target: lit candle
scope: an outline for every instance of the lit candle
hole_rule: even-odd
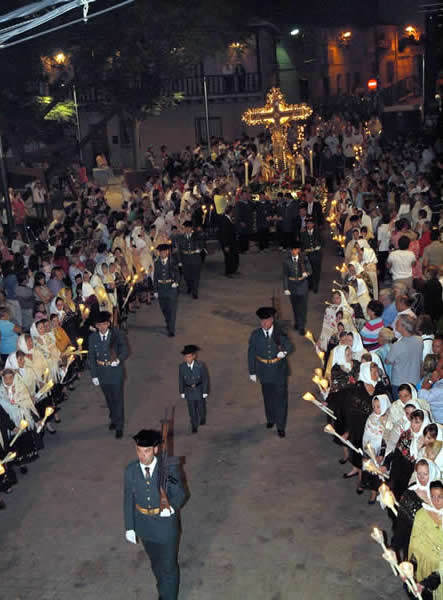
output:
[[[311,148],[309,151],[310,170],[311,177],[312,176],[314,175],[313,164],[313,151]]]
[[[249,165],[248,161],[245,161],[244,165],[245,169],[245,186],[248,186],[249,184]]]

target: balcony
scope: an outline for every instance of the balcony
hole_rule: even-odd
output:
[[[241,75],[206,75],[208,97],[226,97],[248,95],[258,93],[262,90],[260,73],[254,72]],[[190,76],[166,81],[163,88],[163,93],[170,94],[181,92],[186,99],[203,98],[204,94],[203,76],[195,77]]]

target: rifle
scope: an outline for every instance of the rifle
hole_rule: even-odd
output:
[[[173,432],[175,408],[174,406],[171,410],[171,417],[168,416],[169,411],[165,408],[165,417],[161,421],[161,426],[162,440],[158,456],[159,464],[159,474],[158,479],[160,498],[160,510],[166,508],[171,509],[170,504],[166,492],[168,480],[173,483],[177,482],[169,476],[169,466],[180,464],[180,458],[173,456]]]

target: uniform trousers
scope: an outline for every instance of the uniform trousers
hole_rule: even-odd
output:
[[[312,273],[309,278],[309,288],[316,292],[318,291],[321,274],[321,257],[320,252],[316,251],[308,254],[310,263],[312,268]]]
[[[287,381],[286,378],[283,382],[273,383],[261,383],[266,419],[268,423],[276,424],[278,430],[285,430],[287,418],[288,406],[288,392]]]
[[[199,286],[201,269],[201,259],[198,263],[196,262],[186,262],[184,259],[183,264],[183,275],[189,292],[196,296],[198,295]]]
[[[177,541],[174,537],[174,540],[163,543],[157,543],[146,540],[141,540],[145,550],[150,560],[152,569],[157,582],[157,587],[159,596],[159,600],[177,600],[179,587],[179,569],[177,557]]]
[[[225,274],[230,275],[234,273],[238,270],[239,262],[239,253],[231,249],[226,252],[224,248],[223,251],[225,262]]]
[[[108,406],[110,422],[115,425],[117,430],[123,430],[124,424],[124,405],[123,382],[105,384],[99,383],[105,397]]]
[[[163,295],[159,294],[159,298],[158,298],[161,310],[164,316],[168,332],[175,333],[176,318],[177,300],[177,293],[175,292],[173,296],[169,295]]]
[[[305,329],[306,322],[307,316],[307,300],[308,296],[307,294],[299,295],[294,295],[292,292],[290,298],[293,311],[294,319],[294,324],[297,329]]]
[[[184,393],[187,402],[191,425],[193,429],[197,429],[200,424],[205,424],[206,420],[206,399],[202,397],[202,394],[194,391]]]

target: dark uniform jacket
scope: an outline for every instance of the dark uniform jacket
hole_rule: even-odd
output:
[[[235,210],[235,221],[237,229],[240,234],[248,234],[252,233],[253,229],[253,207],[252,202],[241,200],[239,200],[236,205]]]
[[[272,216],[272,204],[268,201],[259,201],[256,206],[256,219],[257,231],[261,231],[269,229],[270,225],[270,220],[269,222],[268,217]]]
[[[100,333],[96,332],[90,335],[89,340],[89,352],[88,356],[91,370],[91,377],[99,379],[100,384],[116,384],[122,382],[124,377],[123,362],[128,356],[129,352],[124,334],[120,330],[109,328],[106,341],[102,341]],[[97,364],[99,362],[109,363],[119,358],[120,364],[115,367]]]
[[[177,253],[178,261],[181,263],[192,263],[201,264],[201,252],[206,249],[203,237],[199,234],[195,232],[192,232],[189,237],[185,233],[179,236],[176,241]]]
[[[307,230],[300,234],[300,243],[301,241],[303,251],[308,255],[313,252],[317,252],[317,251],[321,250],[322,244],[321,236],[315,228],[314,229],[311,236]]]
[[[209,378],[207,369],[205,364],[199,361],[194,360],[192,371],[186,362],[181,363],[179,367],[179,393],[187,396],[197,394],[200,396],[209,393]]]
[[[277,354],[281,351],[288,353],[293,351],[293,345],[287,336],[275,324],[271,338],[266,338],[262,328],[257,329],[253,331],[250,337],[248,351],[248,368],[251,375],[256,374],[261,383],[282,383],[286,378],[288,374],[288,366],[286,357],[281,359],[277,359]],[[268,363],[262,362],[264,360],[273,362]]]
[[[292,256],[286,258],[283,264],[283,289],[288,290],[294,295],[305,295],[308,291],[308,279],[307,277],[303,278],[303,273],[307,273],[308,276],[312,274],[312,267],[307,257],[300,252],[298,260],[293,260]]]
[[[159,463],[158,458],[150,483],[146,482],[140,464],[138,460],[132,461],[126,468],[124,478],[124,518],[126,530],[134,530],[139,538],[157,543],[164,543],[172,541],[178,536],[178,521],[177,512],[185,502],[186,494],[181,479],[179,465],[169,465],[168,470],[168,479],[165,491],[170,504],[174,509],[175,513],[168,517],[161,517],[157,514],[148,515],[144,514],[137,509],[137,505],[143,509],[148,510],[159,508],[160,504],[160,496],[158,480]]]
[[[228,247],[231,252],[235,252],[238,246],[237,241],[236,229],[234,224],[228,216],[223,215],[220,224],[220,230],[219,235],[220,243],[223,248]]]
[[[164,265],[160,257],[156,259],[154,266],[154,277],[153,284],[154,292],[156,292],[160,295],[168,295],[176,293],[176,288],[171,287],[173,283],[179,283],[180,279],[178,266],[174,258],[168,257]]]

